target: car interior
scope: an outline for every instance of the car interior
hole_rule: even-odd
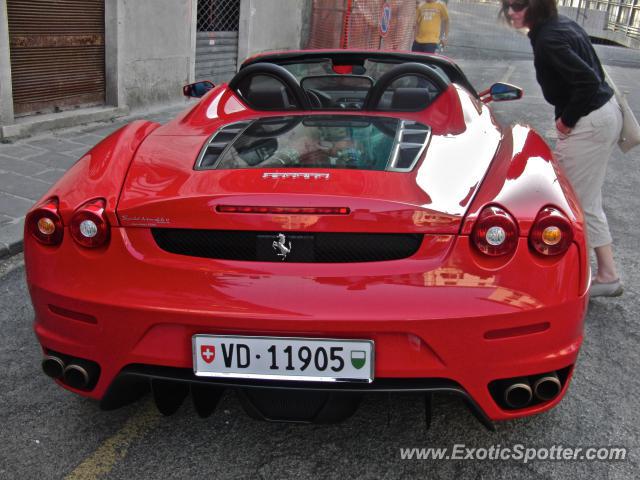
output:
[[[218,130],[206,144],[195,164],[195,169],[280,168],[340,168],[410,172],[427,146],[431,131],[429,127],[413,120],[365,115],[370,111],[415,112],[427,109],[452,82],[440,65],[399,60],[395,62],[365,59],[359,64],[334,65],[330,59],[317,58],[312,61],[279,62],[258,61],[242,67],[228,85],[250,108],[260,111],[316,111],[313,115],[268,117],[229,124]],[[349,116],[329,114],[336,111],[352,112]]]
[[[333,66],[328,58],[312,62],[281,64],[258,62],[242,69],[228,85],[252,108],[258,110],[274,111],[291,110],[370,110],[393,111],[419,111],[428,107],[451,82],[443,69],[436,65],[413,62],[395,63],[365,60],[362,65]]]
[[[224,126],[213,135],[203,150],[195,166],[197,170],[259,168],[331,168],[407,172],[412,170],[428,143],[430,135],[429,127],[418,122],[396,118],[361,115],[312,114],[314,115],[265,117],[261,119],[241,121]]]

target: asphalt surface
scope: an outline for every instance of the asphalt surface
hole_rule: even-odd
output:
[[[576,371],[566,398],[554,410],[538,416],[497,424],[497,432],[487,432],[455,397],[436,396],[432,428],[426,431],[421,396],[409,394],[367,396],[353,418],[336,425],[297,425],[260,422],[246,417],[233,393],[225,395],[216,413],[207,420],[199,419],[187,401],[173,417],[162,417],[148,399],[116,411],[104,412],[94,403],[63,390],[42,374],[39,366],[41,353],[31,327],[33,314],[25,284],[23,260],[20,254],[0,260],[0,381],[0,478],[76,479],[187,478],[415,478],[529,478],[562,479],[585,478],[628,479],[639,478],[640,403],[639,306],[640,198],[640,149],[627,156],[616,152],[610,166],[603,195],[626,292],[620,299],[592,299],[585,322],[585,338]],[[521,120],[534,126],[553,144],[555,140],[551,108],[544,102],[534,77],[531,61],[517,52],[510,56],[504,53],[497,59],[456,53],[455,57],[478,90],[500,79],[524,87],[527,96],[520,101],[495,104],[493,108],[502,124]],[[619,461],[532,461],[526,464],[513,460],[401,460],[401,447],[452,447],[458,443],[472,448],[511,447],[520,443],[526,447],[627,447],[627,459]],[[630,93],[630,101],[636,113],[640,112],[640,71],[616,60],[620,55],[614,50],[612,62],[600,53],[616,83]],[[77,131],[77,143],[85,139],[86,132]],[[460,47],[452,46],[446,54],[453,55]],[[76,142],[73,131],[65,141]]]

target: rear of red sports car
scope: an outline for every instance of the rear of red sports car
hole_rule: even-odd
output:
[[[151,390],[161,411],[170,415],[190,393],[199,415],[210,415],[225,388],[236,388],[249,415],[274,420],[333,422],[352,414],[362,393],[404,391],[459,394],[483,423],[543,412],[558,403],[566,391],[581,343],[589,275],[579,206],[541,138],[527,127],[499,128],[487,107],[461,84],[446,78],[440,91],[421,109],[393,108],[416,100],[417,89],[398,86],[390,94],[382,93],[377,108],[363,108],[288,108],[286,102],[271,109],[260,107],[276,98],[270,89],[217,87],[186,113],[166,126],[137,121],[107,138],[84,156],[27,215],[25,245],[28,282],[35,312],[35,330],[44,352],[43,369],[66,389],[99,400],[105,409],[118,407]],[[354,85],[350,101],[357,104],[359,89]],[[337,100],[318,94],[320,103]]]

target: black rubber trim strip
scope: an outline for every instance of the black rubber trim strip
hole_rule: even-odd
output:
[[[363,65],[366,59],[383,62],[396,63],[415,62],[438,66],[443,69],[452,82],[461,84],[478,99],[478,94],[459,66],[448,58],[414,52],[388,51],[378,51],[326,50],[319,50],[317,51],[277,52],[257,55],[248,59],[240,66],[241,70],[253,64],[267,62],[285,65],[300,63],[310,63],[322,60],[330,60],[335,65],[351,65],[356,64]]]
[[[495,426],[486,414],[462,386],[452,380],[441,378],[415,378],[401,379],[379,378],[370,383],[335,383],[313,382],[294,382],[263,380],[253,380],[200,377],[196,376],[191,369],[133,364],[125,367],[111,384],[100,402],[100,408],[104,410],[112,410],[132,402],[148,389],[148,380],[155,379],[232,388],[261,388],[274,389],[372,393],[415,392],[451,394],[462,398],[465,404],[474,416],[490,431],[495,431]]]

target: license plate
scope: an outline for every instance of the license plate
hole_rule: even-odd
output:
[[[374,369],[374,342],[370,340],[350,340],[285,337],[264,337],[213,335],[196,334],[192,338],[194,372],[196,376],[284,380],[336,382],[372,382]]]

